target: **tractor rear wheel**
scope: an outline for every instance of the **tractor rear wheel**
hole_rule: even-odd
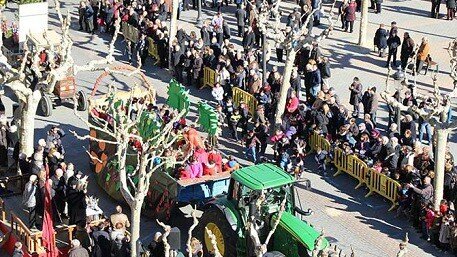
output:
[[[216,236],[216,240],[218,249],[222,256],[227,257],[237,256],[237,250],[236,246],[238,237],[236,233],[232,228],[226,218],[224,213],[221,210],[214,206],[213,206],[206,210],[203,214],[196,229],[196,235],[197,239],[202,240],[203,248],[206,257],[210,255],[213,251],[213,247],[211,243],[211,240],[206,232],[205,228],[207,227]]]
[[[52,100],[49,95],[43,93],[38,105],[38,114],[42,116],[47,117],[51,116],[52,114],[53,105]]]

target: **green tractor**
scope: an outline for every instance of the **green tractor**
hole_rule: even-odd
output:
[[[309,216],[310,211],[304,211],[296,206],[295,199],[294,178],[275,165],[269,164],[261,164],[243,168],[233,173],[230,181],[227,195],[217,197],[205,205],[203,214],[196,229],[196,237],[204,239],[203,246],[206,253],[214,251],[213,246],[209,237],[205,231],[205,227],[212,231],[215,236],[219,252],[225,257],[253,257],[254,242],[248,232],[248,224],[258,224],[257,232],[262,243],[274,224],[282,207],[284,207],[279,223],[268,245],[268,250],[280,252],[288,257],[301,257],[310,256],[315,247],[315,241],[321,235],[314,228],[296,216]],[[328,242],[324,237],[319,245],[320,250],[329,246]]]

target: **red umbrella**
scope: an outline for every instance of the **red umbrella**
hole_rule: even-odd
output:
[[[55,233],[53,225],[52,213],[51,190],[51,186],[47,178],[45,182],[44,199],[44,212],[43,219],[42,236],[42,240],[43,246],[46,250],[46,257],[58,257],[58,250],[56,246]],[[46,174],[48,179],[49,173],[49,168],[46,163]]]

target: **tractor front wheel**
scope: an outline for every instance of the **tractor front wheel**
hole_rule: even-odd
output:
[[[213,245],[211,244],[211,240],[206,232],[205,227],[212,231],[216,238],[217,247],[222,256],[227,257],[237,256],[237,252],[236,247],[238,237],[236,233],[232,228],[227,220],[224,213],[219,209],[214,206],[204,212],[202,216],[196,229],[196,235],[197,239],[202,240],[205,256],[212,256],[209,254],[214,252]]]
[[[52,111],[53,107],[52,100],[49,95],[46,94],[42,94],[42,97],[39,102],[38,107],[38,114],[44,117],[48,117],[52,115]]]

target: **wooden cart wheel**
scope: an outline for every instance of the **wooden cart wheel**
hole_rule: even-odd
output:
[[[50,96],[43,94],[38,106],[38,114],[45,117],[48,117],[52,115],[52,111],[53,105]]]
[[[88,98],[86,93],[82,91],[78,91],[77,94],[77,110],[80,111],[86,111],[88,107]]]

